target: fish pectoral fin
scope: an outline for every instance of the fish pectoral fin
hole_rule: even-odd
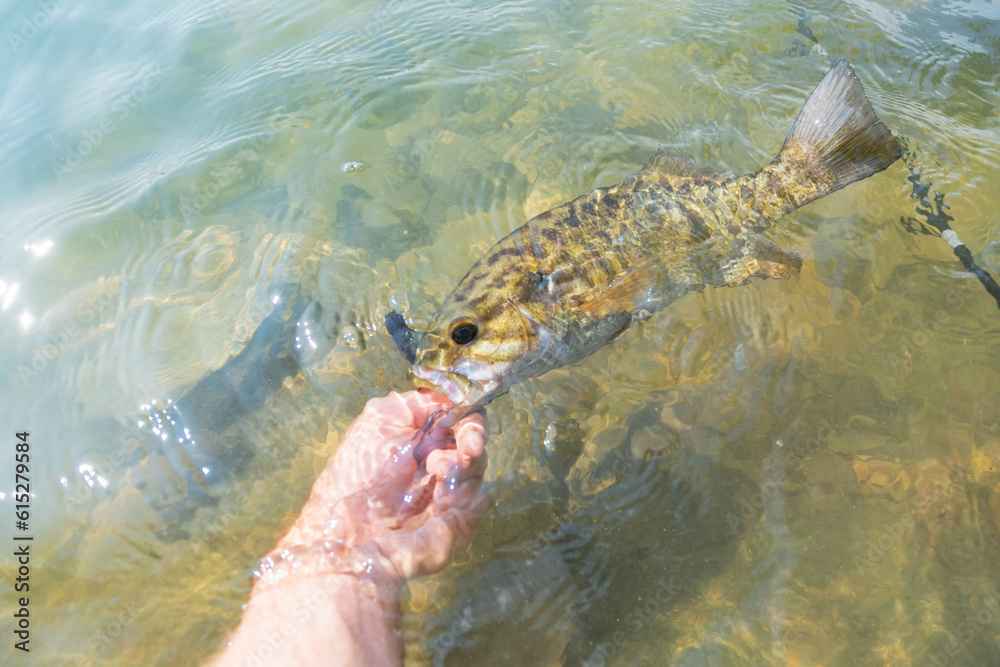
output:
[[[769,242],[755,238],[745,246],[745,254],[739,254],[723,266],[723,284],[729,286],[735,286],[744,284],[752,277],[779,279],[787,279],[798,275],[802,262],[801,258],[796,254],[782,249]]]
[[[650,289],[658,285],[661,280],[661,271],[652,265],[642,265],[618,276],[608,287],[591,295],[584,296],[577,310],[594,317],[601,317],[622,311],[631,313],[641,308],[649,298]]]

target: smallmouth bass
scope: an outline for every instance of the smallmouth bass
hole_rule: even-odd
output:
[[[739,177],[729,174],[711,176],[691,167],[687,161],[657,152],[641,170],[613,187],[600,188],[537,216],[495,244],[486,255],[479,259],[445,300],[425,331],[410,329],[400,315],[390,314],[386,325],[400,350],[411,363],[415,383],[441,391],[455,404],[447,418],[450,423],[501,395],[516,383],[588,356],[640,321],[685,294],[707,286],[737,286],[754,277],[784,279],[798,275],[802,259],[762,239],[759,235],[784,215],[812,201],[885,169],[900,157],[900,148],[888,128],[877,118],[854,71],[846,60],[840,60],[825,76],[807,100],[776,158],[758,171]]]

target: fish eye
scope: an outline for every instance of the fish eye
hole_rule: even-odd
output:
[[[475,323],[467,321],[460,321],[452,326],[451,333],[451,338],[456,344],[463,345],[467,344],[473,340],[478,334],[478,328]]]

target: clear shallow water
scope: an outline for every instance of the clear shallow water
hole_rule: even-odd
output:
[[[23,26],[37,8],[4,7],[2,165],[0,404],[7,433],[27,427],[33,440],[33,575],[44,588],[31,604],[38,664],[192,664],[213,651],[238,618],[252,567],[293,519],[342,431],[369,397],[406,387],[406,366],[377,324],[391,305],[423,322],[480,253],[532,215],[637,170],[660,144],[707,164],[743,173],[771,160],[807,94],[836,57],[852,60],[881,119],[907,139],[924,181],[945,197],[954,227],[984,267],[1000,273],[998,94],[1000,17],[992,5],[974,2],[702,3],[344,3],[127,5],[84,0],[60,4],[34,33]],[[902,163],[790,216],[769,238],[807,260],[798,279],[690,294],[583,363],[525,383],[489,407],[494,508],[456,567],[410,584],[405,629],[411,664],[989,664],[1000,656],[998,541],[1000,537],[1000,312],[939,238],[909,233],[900,219],[920,219]],[[176,449],[149,442],[136,426],[152,401],[175,400],[242,347],[286,284],[320,300],[335,345],[255,410],[206,442],[210,472],[197,484]],[[12,603],[10,556],[4,556],[4,601]],[[8,488],[0,512],[12,516]]]

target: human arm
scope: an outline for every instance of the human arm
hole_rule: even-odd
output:
[[[453,429],[435,428],[415,442],[415,436],[431,414],[449,404],[438,394],[422,391],[373,399],[345,434],[338,449],[314,485],[312,493],[298,520],[263,561],[241,622],[224,651],[216,657],[212,665],[401,665],[402,647],[398,632],[400,590],[408,578],[441,570],[457,550],[465,547],[488,502],[480,490],[487,462],[484,446],[488,431],[483,414],[466,415]]]

